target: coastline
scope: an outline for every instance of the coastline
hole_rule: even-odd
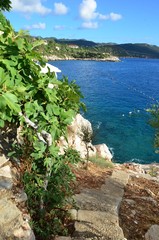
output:
[[[116,57],[117,56],[112,56],[105,58],[75,58],[67,56],[63,57],[60,57],[53,55],[49,56],[45,56],[43,57],[49,61],[57,61],[61,60],[59,61],[72,60],[76,60],[91,61],[103,61],[108,62],[106,61],[111,62],[119,62],[121,61],[120,58]]]

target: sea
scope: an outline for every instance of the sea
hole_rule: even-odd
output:
[[[70,81],[75,80],[80,87],[85,99],[81,100],[86,104],[87,112],[82,114],[92,123],[94,132],[93,139],[93,144],[105,143],[109,148],[113,155],[113,161],[119,163],[131,162],[144,164],[159,163],[159,155],[154,147],[155,130],[151,127],[149,123],[151,116],[147,109],[150,109],[154,104],[158,104],[159,100],[159,59],[124,58],[121,58],[119,62],[85,61],[80,60],[54,61],[49,62],[60,69],[63,72],[57,75],[59,79],[66,75]]]

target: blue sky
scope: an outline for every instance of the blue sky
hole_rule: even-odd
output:
[[[158,0],[83,0],[59,0],[54,1],[50,0],[12,0],[12,11],[4,13],[7,17],[16,31],[22,29],[29,30],[30,34],[35,36],[50,37],[76,39],[85,39],[99,42],[130,43],[147,43],[157,45],[159,46],[159,33],[158,29],[159,17],[159,13]]]

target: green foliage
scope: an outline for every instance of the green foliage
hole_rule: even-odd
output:
[[[71,205],[70,198],[72,196],[73,192],[71,187],[75,177],[71,170],[69,166],[71,164],[76,163],[80,160],[80,156],[75,150],[67,149],[64,155],[59,155],[55,157],[54,162],[51,161],[52,165],[52,171],[49,178],[50,178],[47,189],[47,191],[43,191],[44,175],[45,169],[40,160],[36,158],[36,163],[37,164],[33,163],[31,172],[26,172],[24,175],[24,179],[25,189],[29,197],[28,204],[34,223],[33,224],[37,239],[48,239],[48,236],[61,234],[66,236],[67,232],[67,228],[63,225],[66,224],[65,219],[69,220],[69,216],[64,206]],[[39,211],[39,207],[41,203],[41,196],[45,203],[45,209]],[[50,165],[50,159],[45,158],[45,165],[47,160]]]
[[[60,210],[57,214],[56,209],[63,209],[67,201],[65,200],[72,195],[70,184],[74,178],[69,165],[79,160],[79,156],[70,150],[63,155],[59,155],[58,141],[61,136],[67,138],[66,131],[68,125],[83,105],[79,100],[83,97],[78,86],[74,82],[70,82],[64,76],[62,80],[57,80],[54,73],[50,73],[44,74],[40,73],[40,65],[44,66],[45,62],[36,50],[43,43],[41,40],[32,43],[25,32],[15,33],[10,24],[0,12],[0,14],[0,69],[0,127],[5,127],[8,123],[20,125],[22,129],[21,135],[24,141],[19,145],[15,143],[11,154],[14,159],[20,157],[24,164],[25,172],[23,179],[25,190],[28,195],[28,206],[31,212],[36,232],[46,239],[50,234],[54,235],[61,230],[61,220],[57,218],[60,214]],[[45,220],[49,219],[47,229],[45,229]],[[52,227],[48,227],[50,222]],[[53,87],[49,87],[50,83]],[[38,224],[38,231],[36,227]]]
[[[98,166],[102,168],[113,168],[114,166],[112,162],[105,160],[107,159],[96,157],[93,157],[89,158],[90,161],[94,163]]]
[[[45,38],[46,44],[41,46],[39,49],[45,56],[50,56],[54,55],[60,58],[64,58],[65,59],[68,57],[78,59],[98,59],[96,60],[105,59],[111,56],[111,55],[121,57],[129,57],[150,58],[159,58],[159,47],[154,45],[144,44],[126,44],[104,43],[95,43],[90,41],[84,40],[73,40],[65,39]],[[72,48],[70,47],[71,43],[79,47],[77,48]]]
[[[8,12],[11,8],[11,1],[9,0],[1,0],[0,5],[0,10],[5,11],[6,9]]]
[[[89,154],[89,143],[91,142],[93,134],[92,133],[92,132],[88,126],[83,126],[81,130],[82,134],[82,136],[81,136],[83,141],[85,144],[87,153],[86,158],[86,162],[87,160],[85,168],[87,169],[88,168]]]
[[[87,126],[82,126],[82,127],[81,131],[83,135],[82,139],[84,142],[88,144],[90,142],[91,142],[93,134],[89,127]]]
[[[150,166],[150,170],[147,172],[149,173],[151,177],[157,177],[158,173],[158,170],[156,166]]]
[[[158,153],[159,151],[159,105],[153,105],[152,108],[147,110],[147,111],[151,113],[151,118],[149,122],[150,125],[156,130],[155,139],[154,145],[156,149],[156,153]]]

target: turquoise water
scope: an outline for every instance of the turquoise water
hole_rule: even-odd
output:
[[[159,86],[159,60],[153,59],[121,59],[121,62],[108,62],[86,61],[54,61],[50,63],[58,67],[62,70],[62,74],[66,76],[71,80],[76,80],[77,84],[81,86],[81,90],[85,97],[84,101],[87,106],[87,113],[84,114],[87,119],[91,121],[94,129],[94,144],[102,143],[106,143],[113,153],[114,155],[114,161],[119,162],[130,162],[128,161],[143,163],[159,162],[159,154],[155,154],[154,143],[154,130],[149,126],[148,121],[150,117],[146,110],[148,108],[159,100],[159,96],[158,92]],[[60,78],[63,75],[59,75]]]

